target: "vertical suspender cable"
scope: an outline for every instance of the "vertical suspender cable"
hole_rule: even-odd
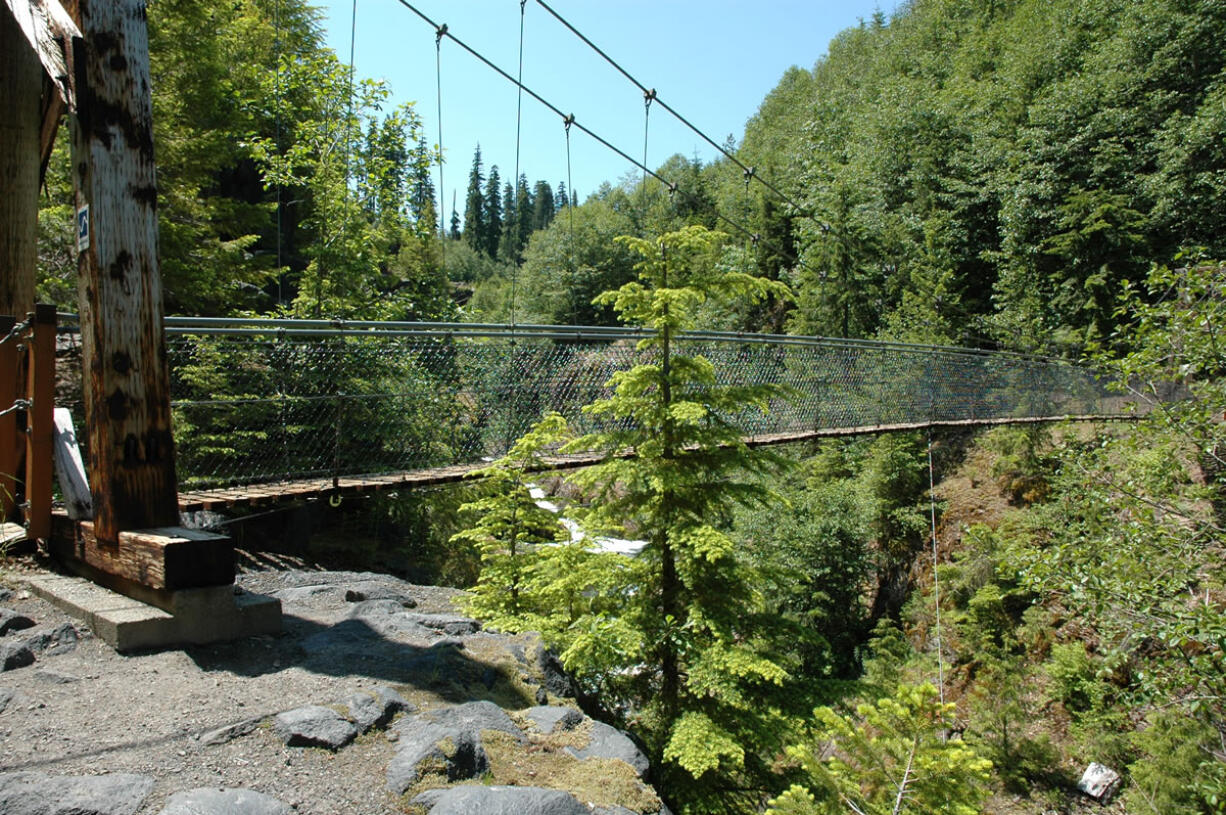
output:
[[[574,209],[572,200],[565,200],[568,219],[568,263],[570,278],[571,324],[576,325],[578,318],[577,309],[578,305],[574,278],[576,269],[574,254]],[[570,130],[574,120],[573,115],[568,115],[564,120],[567,167],[567,179],[566,196],[573,196],[571,164]]]
[[[441,42],[446,32],[445,24],[436,29],[436,105],[438,125],[438,139],[437,152],[439,187],[439,208],[437,214],[441,239],[445,236],[444,217],[443,213],[445,202],[443,140],[442,107],[441,74]],[[444,264],[445,267],[445,240],[441,240]],[[453,197],[453,211],[455,206]]]
[[[351,37],[349,58],[347,115],[344,134],[345,140],[345,185],[344,194],[348,199],[351,177],[352,141],[354,125],[353,119],[354,113],[354,91],[356,28],[356,20],[357,0],[353,0],[351,11]],[[346,207],[345,225],[347,230],[349,219],[349,208]]]
[[[274,52],[275,66],[274,95],[274,124],[276,149],[279,156],[281,152],[282,130],[281,126],[282,88],[281,27],[281,0],[277,0],[274,6]],[[283,191],[279,172],[276,190],[276,254],[277,276],[277,307],[282,307],[284,300],[283,285],[284,281],[283,264],[283,240],[282,236],[283,222]]]
[[[935,634],[937,653],[938,675],[938,687],[941,703],[945,704],[945,697],[943,673],[943,649],[941,625],[941,615],[939,581],[937,572],[938,562],[938,549],[936,531],[935,483],[932,449],[931,427],[927,430],[928,464],[930,483],[930,509],[932,560],[934,596],[935,622]]]
[[[523,74],[524,28],[526,0],[520,0],[520,13],[517,92],[516,139],[515,162],[515,176],[512,181],[514,216],[513,226],[510,231],[513,237],[513,245],[518,256],[521,236],[519,229],[520,187],[520,151],[523,89],[522,82]],[[516,306],[518,261],[512,265],[510,323],[513,331],[516,322]],[[512,214],[503,214],[509,220]]]
[[[645,114],[644,119],[644,137],[643,160],[642,164],[643,168],[640,193],[640,205],[642,214],[644,235],[646,231],[646,211],[647,207],[646,194],[648,149],[649,119],[651,104],[655,97],[655,89],[644,91]]]

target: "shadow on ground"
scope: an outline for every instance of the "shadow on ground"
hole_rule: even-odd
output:
[[[273,674],[295,667],[315,673],[336,677],[361,676],[430,693],[448,702],[459,703],[486,699],[511,710],[534,705],[533,697],[512,676],[529,665],[522,648],[501,644],[478,655],[469,652],[478,637],[493,641],[494,635],[478,635],[472,638],[443,637],[428,645],[417,645],[398,641],[384,634],[364,619],[349,618],[330,625],[287,613],[283,617],[283,633],[277,637],[255,637],[233,642],[187,648],[184,652],[204,671],[226,671],[249,677]]]

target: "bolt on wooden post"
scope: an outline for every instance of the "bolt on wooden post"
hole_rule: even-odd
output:
[[[174,449],[171,431],[169,380],[163,325],[162,294],[157,252],[157,217],[148,44],[145,4],[139,0],[80,0],[78,22],[82,35],[74,50],[76,114],[73,120],[73,166],[76,191],[79,268],[79,303],[82,337],[90,480],[95,512],[94,531],[100,545],[118,545],[120,531],[177,525],[178,521]]]

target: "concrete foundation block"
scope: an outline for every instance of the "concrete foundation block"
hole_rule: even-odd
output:
[[[277,598],[245,592],[232,585],[168,592],[171,607],[168,611],[116,593],[84,579],[46,573],[26,576],[22,578],[32,592],[86,623],[98,638],[120,651],[126,651],[226,641],[261,634],[278,634],[281,630],[281,604]]]

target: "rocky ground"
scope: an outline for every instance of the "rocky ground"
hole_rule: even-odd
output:
[[[569,681],[532,635],[510,636],[486,632],[455,609],[456,590],[415,585],[374,573],[265,568],[240,575],[240,588],[281,598],[284,633],[216,645],[119,655],[79,623],[22,588],[21,573],[38,565],[8,562],[0,576],[0,812],[127,815],[282,814],[498,813],[656,813],[663,807],[647,781],[648,763],[625,735],[580,714],[569,697]]]

